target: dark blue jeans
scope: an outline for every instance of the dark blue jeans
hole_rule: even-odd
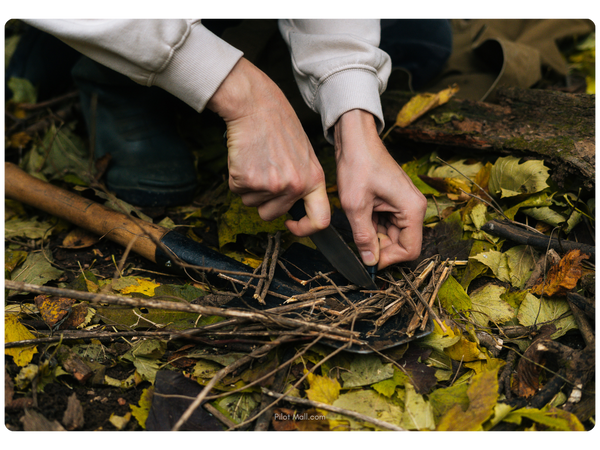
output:
[[[412,76],[412,82],[413,88],[417,89],[433,79],[439,73],[450,56],[452,49],[452,31],[450,21],[443,19],[381,19],[381,39],[380,48],[385,51],[391,56],[393,68],[401,68],[410,72]]]

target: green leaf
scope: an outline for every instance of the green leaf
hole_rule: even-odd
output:
[[[426,157],[421,158],[421,159],[408,162],[402,165],[402,168],[405,172],[410,178],[413,183],[422,194],[426,195],[430,194],[436,196],[442,195],[436,189],[430,186],[424,182],[418,176],[426,173],[426,168],[429,164]]]
[[[12,101],[16,103],[28,103],[35,104],[37,101],[37,90],[28,79],[22,78],[11,77],[7,83],[13,94]]]
[[[459,403],[449,410],[442,416],[437,428],[440,431],[478,431],[483,430],[483,423],[489,419],[492,415],[498,398],[498,380],[497,378],[498,370],[492,370],[475,375],[472,379],[467,390],[467,394],[469,398],[469,405],[465,412]]]
[[[348,372],[344,372],[341,376],[344,383],[343,384],[344,389],[370,385],[392,377],[394,372],[391,363],[383,365],[378,355],[368,354],[366,355],[357,355],[352,360]]]
[[[523,418],[527,418],[552,430],[561,431],[585,431],[584,427],[576,416],[569,412],[556,408],[552,407],[546,410],[541,410],[534,408],[525,407],[511,412],[504,419],[504,421],[520,425]]]
[[[219,241],[219,246],[222,247],[229,243],[235,242],[239,234],[244,234],[255,235],[261,232],[271,233],[288,230],[285,226],[285,222],[287,218],[283,216],[272,221],[266,222],[260,218],[256,208],[245,206],[240,197],[231,193],[230,197],[231,201],[228,209],[220,218],[218,227]]]
[[[450,387],[437,389],[430,393],[428,397],[436,420],[437,421],[445,414],[456,405],[459,405],[463,411],[466,411],[469,405],[469,398],[467,394],[468,384],[464,383],[462,384],[456,384]]]
[[[476,239],[473,242],[466,267],[461,279],[461,285],[466,292],[471,282],[472,281],[484,273],[489,269],[488,265],[482,263],[475,258],[474,257],[482,253],[486,253],[495,249],[495,246],[489,242]]]
[[[522,246],[516,246],[503,253],[493,250],[475,255],[469,257],[489,267],[499,280],[509,283],[519,289],[523,287],[530,277],[535,263],[535,258],[532,249],[528,246],[520,245]]]
[[[548,168],[544,166],[543,161],[536,160],[532,160],[519,164],[520,159],[512,156],[508,156],[503,158],[499,158],[493,166],[490,174],[489,187],[490,193],[495,196],[500,196],[501,198],[518,196],[524,194],[533,194],[541,191],[550,186],[546,182],[549,177]]]
[[[426,401],[422,395],[418,394],[410,383],[406,383],[406,387],[405,408],[402,417],[402,427],[411,430],[435,430],[435,423],[433,411],[429,401]]]
[[[38,285],[42,286],[49,281],[57,279],[63,274],[63,271],[55,268],[40,251],[35,253],[30,253],[24,263],[12,272],[12,280]]]
[[[456,310],[459,311],[467,312],[472,309],[472,305],[471,300],[463,288],[453,276],[449,276],[448,278],[441,287],[439,291],[438,296],[443,308],[452,313]]]
[[[515,316],[515,310],[507,303],[501,299],[501,295],[507,290],[503,287],[490,283],[478,289],[470,294],[473,310],[471,317],[476,323],[485,328],[491,320],[494,323],[501,324],[511,319]]]
[[[396,388],[400,386],[404,386],[409,379],[409,377],[401,371],[395,367],[393,367],[394,372],[393,377],[379,382],[372,385],[372,388],[379,393],[387,397],[391,397],[396,391]]]
[[[334,406],[360,413],[394,425],[401,426],[402,409],[392,401],[370,389],[364,390],[353,390],[343,394],[332,404]],[[340,420],[347,420],[351,423],[352,429],[362,430],[371,429],[375,426],[371,424],[359,422],[355,419],[348,420],[348,416],[330,414],[327,417],[331,420],[339,417]]]
[[[431,177],[446,178],[458,178],[464,180],[464,176],[468,177],[469,179],[474,180],[478,172],[483,168],[484,164],[480,161],[462,159],[455,161],[449,162],[450,166],[446,165],[442,165],[434,168],[433,167],[428,171],[427,176]]]
[[[535,208],[545,206],[552,206],[552,196],[545,192],[535,194],[504,211],[504,214],[512,221],[520,208]]]
[[[553,339],[563,336],[567,331],[578,328],[569,306],[565,299],[555,298],[546,298],[540,299],[528,292],[526,296],[521,304],[518,311],[517,316],[518,321],[524,326],[542,325],[545,323],[552,323],[556,326],[557,330],[551,337]]]
[[[38,239],[50,236],[53,228],[57,224],[48,222],[39,222],[36,217],[25,219],[21,219],[16,217],[5,222],[5,239],[11,239],[16,237],[20,237],[30,239]]]
[[[152,383],[154,383],[157,371],[160,369],[160,364],[159,360],[163,355],[166,350],[166,342],[156,339],[148,339],[136,343],[122,358],[132,362],[141,378]]]

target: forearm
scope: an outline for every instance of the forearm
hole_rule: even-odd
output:
[[[155,20],[96,20],[24,19],[29,24],[55,36],[90,58],[122,74],[143,85],[161,87],[186,103],[196,110],[201,112],[243,54],[219,38],[203,26],[199,20],[181,20],[177,19]]]

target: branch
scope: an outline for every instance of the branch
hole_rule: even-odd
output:
[[[578,249],[584,253],[588,254],[595,260],[595,246],[590,245],[567,240],[561,240],[530,232],[517,227],[505,221],[495,219],[490,221],[482,226],[481,230],[496,236],[510,240],[518,244],[528,245],[545,250],[549,248],[562,252],[566,252],[571,250]]]

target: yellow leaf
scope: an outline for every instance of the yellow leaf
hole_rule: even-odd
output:
[[[153,395],[154,391],[154,387],[152,386],[143,390],[139,402],[139,406],[135,405],[130,405],[130,408],[134,417],[138,422],[143,429],[146,429],[146,422],[152,402]]]
[[[123,294],[129,294],[134,292],[143,294],[149,296],[154,296],[154,292],[155,288],[159,287],[160,285],[153,282],[149,280],[142,278],[135,278],[137,285],[133,284],[119,290]]]
[[[35,339],[35,337],[26,327],[21,324],[16,316],[12,314],[5,314],[5,342],[13,342],[23,340]],[[27,347],[18,347],[5,349],[5,354],[13,357],[14,362],[20,367],[24,367],[30,363],[35,353],[37,353],[37,348],[34,346],[29,346]]]
[[[470,341],[463,336],[461,338],[457,343],[443,350],[453,360],[466,362],[475,361],[481,359],[486,359],[485,354],[481,352],[480,348],[478,346],[475,342]]]
[[[332,405],[334,401],[338,399],[341,386],[337,380],[322,376],[311,374],[308,375],[308,380],[310,387],[306,392],[309,400],[324,403]]]
[[[452,86],[436,94],[426,93],[417,95],[409,100],[404,106],[398,114],[395,123],[392,127],[406,127],[424,114],[438,106],[448,102],[450,99],[459,89],[457,85]],[[388,132],[383,138],[385,138],[389,132]]]
[[[437,430],[442,431],[478,431],[483,429],[482,425],[492,414],[498,398],[498,369],[483,372],[474,376],[467,390],[467,394],[469,398],[469,406],[465,412],[460,405],[456,405],[451,409],[442,417],[438,426]]]

